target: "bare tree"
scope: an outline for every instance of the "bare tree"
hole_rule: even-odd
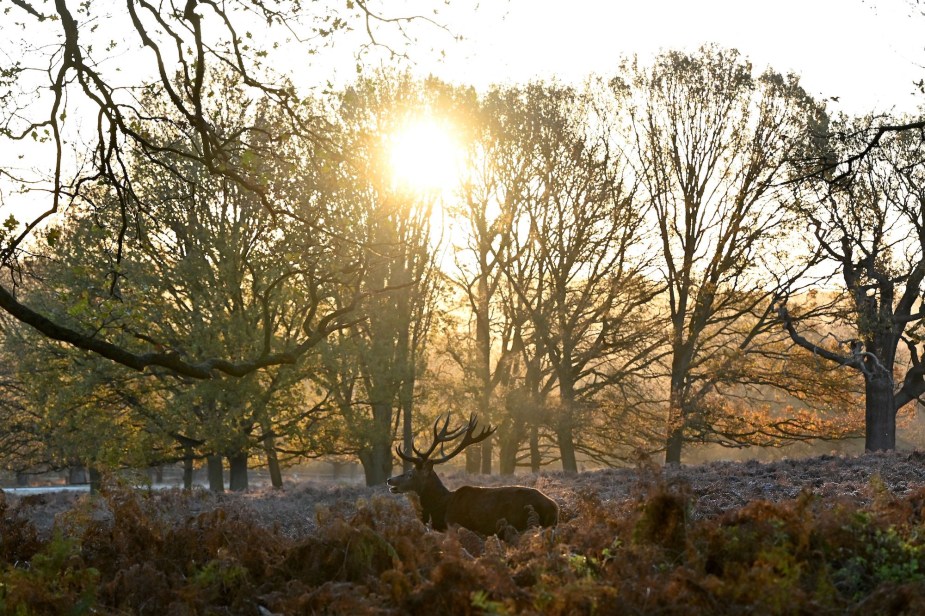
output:
[[[651,360],[658,342],[650,336],[647,307],[659,289],[645,278],[646,260],[639,255],[644,236],[643,215],[634,201],[635,187],[633,178],[626,175],[616,152],[612,151],[606,118],[592,118],[591,93],[551,84],[531,84],[520,93],[523,103],[522,123],[516,133],[529,164],[518,218],[512,219],[514,248],[512,261],[503,268],[514,297],[511,307],[521,312],[535,357],[547,367],[545,389],[555,385],[554,412],[549,416],[564,471],[576,472],[581,426],[588,424],[588,413],[600,391],[622,383],[628,392],[632,381]]]
[[[913,131],[882,132],[877,146],[858,158],[844,153],[864,151],[867,136],[855,126],[870,126],[870,117],[855,122],[837,125],[834,135],[854,135],[851,139],[835,138],[830,158],[844,161],[843,165],[813,176],[809,184],[811,191],[799,211],[812,230],[823,263],[833,269],[833,282],[837,276],[843,294],[839,321],[828,331],[817,334],[807,330],[783,303],[778,307],[788,333],[796,344],[829,361],[855,370],[863,377],[865,394],[865,449],[886,450],[895,448],[897,411],[925,393],[925,366],[922,362],[922,306],[925,272],[925,142]],[[909,353],[909,364],[904,371],[897,366],[903,344]],[[913,124],[902,117],[889,125],[897,126]]]
[[[635,60],[624,64],[621,75],[612,81],[613,90],[629,111],[627,153],[643,186],[658,234],[655,247],[661,261],[659,271],[667,288],[666,301],[669,313],[670,381],[666,462],[679,464],[686,430],[698,412],[698,403],[722,381],[722,373],[710,368],[707,360],[726,347],[746,353],[759,332],[766,331],[773,315],[769,309],[780,280],[787,280],[792,257],[782,242],[790,219],[783,205],[788,195],[778,184],[784,179],[785,166],[812,124],[819,121],[819,109],[800,87],[796,78],[769,72],[754,77],[751,66],[734,51],[707,46],[692,54],[670,52],[658,57],[652,67],[641,67]]]

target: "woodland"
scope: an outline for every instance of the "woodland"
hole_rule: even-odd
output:
[[[549,80],[476,87],[413,72],[414,43],[427,31],[454,40],[440,13],[393,14],[386,3],[285,0],[128,0],[124,3],[15,0],[3,5],[0,82],[0,470],[23,484],[50,471],[87,470],[94,494],[0,495],[0,614],[84,614],[725,613],[914,614],[925,608],[921,398],[925,391],[925,123],[921,114],[843,115],[804,89],[798,75],[757,67],[739,51],[715,44],[615,60],[612,71],[575,84]],[[466,444],[448,484],[521,485],[543,491],[559,508],[558,526],[484,537],[457,526],[441,532],[422,523],[419,502],[386,492],[385,480],[409,468],[440,419],[475,417],[486,430]],[[699,451],[843,446],[847,441],[860,456],[824,455],[796,461],[690,464]],[[286,481],[288,470],[311,459],[362,465],[364,487]],[[311,77],[329,50],[354,47],[356,71],[346,83]],[[139,489],[135,472],[165,466],[183,468],[182,489]],[[248,469],[268,469],[269,487],[252,488]],[[208,490],[193,485],[198,470],[206,469]]]
[[[123,469],[182,463],[188,488],[195,468],[208,467],[212,489],[248,487],[248,467],[267,466],[277,488],[288,465],[316,458],[361,462],[367,485],[381,485],[395,470],[394,444],[409,448],[439,414],[474,414],[498,432],[466,453],[466,470],[486,474],[622,465],[645,453],[676,465],[691,446],[766,447],[864,437],[864,450],[892,450],[904,426],[909,445],[917,442],[916,400],[925,389],[921,339],[925,233],[922,121],[916,117],[844,117],[804,92],[797,75],[757,70],[738,51],[709,44],[693,52],[665,51],[648,65],[633,57],[578,86],[548,81],[494,86],[482,91],[401,70],[397,51],[376,41],[381,28],[407,33],[421,18],[388,19],[363,3],[311,12],[297,2],[154,6],[143,2],[104,8],[58,2],[45,6],[16,1],[6,12],[20,31],[21,58],[3,69],[4,141],[18,160],[2,168],[4,221],[0,237],[2,337],[0,460],[21,478],[52,469],[87,468],[94,479]],[[298,27],[333,40],[350,22],[367,24],[366,53],[385,52],[397,68],[364,69],[345,87],[304,87],[270,60],[299,42]],[[102,45],[95,21],[106,16],[136,36]],[[455,148],[451,175],[429,164],[441,139]],[[264,32],[247,30],[249,14],[267,22]],[[139,63],[128,82],[119,62]]]

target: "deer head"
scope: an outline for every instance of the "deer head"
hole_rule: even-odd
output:
[[[396,447],[396,453],[401,459],[411,463],[413,468],[402,474],[391,478],[386,482],[390,487],[390,492],[396,493],[415,492],[421,495],[435,482],[445,490],[432,470],[434,466],[448,461],[456,456],[469,446],[487,439],[495,432],[496,428],[484,428],[477,433],[478,421],[475,415],[471,415],[468,422],[452,430],[449,427],[452,413],[447,413],[446,418],[436,420],[433,427],[433,440],[427,451],[421,451],[412,443],[410,455],[399,446]],[[449,452],[445,450],[447,444],[459,440]],[[438,446],[440,453],[435,457]]]

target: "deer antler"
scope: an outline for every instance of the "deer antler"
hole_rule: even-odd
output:
[[[448,413],[442,423],[439,417],[435,422],[433,428],[434,440],[426,452],[419,451],[412,443],[412,451],[414,455],[410,456],[404,452],[400,446],[396,447],[396,452],[401,459],[413,463],[431,462],[433,464],[443,463],[453,458],[470,445],[483,441],[492,435],[496,429],[491,427],[483,428],[479,433],[474,435],[475,430],[479,424],[475,414],[471,415],[468,422],[457,428],[450,430],[449,425],[452,413]],[[444,445],[459,438],[460,436],[464,437],[448,454],[444,452]],[[439,445],[441,449],[441,456],[434,459],[429,458]]]

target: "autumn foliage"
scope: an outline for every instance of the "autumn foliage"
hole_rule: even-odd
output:
[[[340,499],[304,514],[315,518],[312,531],[295,533],[242,507],[203,507],[195,493],[147,493],[112,485],[97,499],[86,498],[57,516],[51,532],[38,532],[29,519],[34,502],[10,497],[0,501],[2,523],[0,613],[41,614],[732,614],[744,613],[911,614],[925,611],[925,485],[907,486],[899,494],[872,474],[859,494],[835,496],[805,488],[793,498],[758,500],[711,515],[697,504],[710,494],[651,466],[639,468],[625,498],[610,498],[604,485],[613,475],[589,473],[578,482],[552,480],[543,485],[563,506],[557,529],[533,529],[503,541],[458,529],[442,533],[424,527],[404,499],[379,493],[355,500]],[[919,466],[923,456],[898,454]],[[757,472],[755,466],[737,465],[744,474]]]

